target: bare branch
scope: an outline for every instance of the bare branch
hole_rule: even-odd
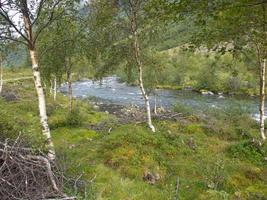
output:
[[[7,12],[1,7],[0,8],[0,14],[10,26],[14,28],[17,33],[25,40],[29,43],[30,42],[29,40],[18,28],[10,18]]]
[[[33,39],[33,44],[35,44],[39,36],[43,31],[45,29],[55,21],[59,19],[63,15],[65,11],[64,10],[59,13],[60,14],[55,15],[56,9],[56,8],[60,3],[63,0],[58,0],[55,4],[54,2],[53,8],[52,6],[51,11],[49,16],[46,22],[40,27],[38,29],[36,32],[36,33]],[[41,13],[41,10],[40,11]]]
[[[48,0],[40,0],[39,6],[38,6],[35,19],[34,20],[32,23],[32,26],[34,26],[34,25],[38,20],[40,15],[43,8],[43,6],[45,2],[46,1]]]
[[[20,43],[27,46],[29,44],[25,42],[16,38],[4,36],[0,36],[0,41],[4,41],[8,40]]]
[[[20,147],[20,144],[18,140],[11,145],[9,145],[7,141],[4,143],[0,143],[0,172],[1,176],[0,181],[0,193],[1,199],[44,199],[48,198],[61,199],[76,199],[73,197],[67,197],[61,190],[63,186],[61,182],[63,179],[55,175],[54,172],[56,168],[55,163],[52,162],[41,153],[39,154],[33,154],[34,151],[32,149]],[[54,170],[52,172],[52,165]]]

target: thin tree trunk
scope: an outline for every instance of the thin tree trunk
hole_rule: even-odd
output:
[[[263,18],[263,31],[265,39],[264,43],[263,44],[263,48],[261,52],[260,48],[258,51],[260,68],[260,133],[263,140],[264,141],[266,140],[265,131],[265,123],[264,125],[265,117],[265,83],[266,69],[267,49],[266,51],[267,39],[266,20],[266,9],[265,4],[262,4]]]
[[[2,93],[3,85],[3,68],[2,63],[3,61],[1,55],[0,57],[0,95]]]
[[[68,90],[69,104],[69,111],[71,112],[73,108],[73,98],[72,83],[71,72],[69,72],[67,73],[68,85]]]
[[[53,92],[53,82],[51,78],[50,81],[50,88],[49,93],[50,91],[50,96],[52,96]]]
[[[155,128],[152,123],[151,114],[150,103],[149,98],[145,90],[143,82],[143,64],[140,57],[140,48],[137,31],[137,13],[136,8],[137,10],[137,4],[133,3],[135,4],[131,4],[131,30],[133,35],[134,43],[133,47],[135,56],[135,60],[137,65],[139,78],[138,80],[139,82],[139,86],[145,102],[145,105],[147,113],[147,121],[149,128],[153,131],[151,132],[155,132]]]
[[[29,52],[32,65],[32,69],[34,80],[34,82],[38,98],[38,105],[39,109],[40,121],[42,129],[43,136],[45,137],[46,141],[46,145],[48,149],[48,158],[52,160],[56,159],[55,158],[55,151],[53,143],[51,137],[50,129],[48,123],[48,119],[46,109],[46,104],[43,86],[42,85],[41,77],[38,64],[38,61],[34,45],[32,34],[32,30],[30,18],[28,11],[28,6],[26,0],[25,3],[22,3],[21,6],[26,34],[27,34]]]
[[[266,59],[263,59],[262,63],[261,61],[260,64],[260,110],[259,108],[260,114],[260,133],[263,140],[266,140],[265,133],[264,121],[265,113],[265,84],[266,66]]]
[[[55,75],[54,82],[54,86],[53,90],[54,94],[54,101],[56,101],[57,95],[57,79]]]
[[[155,94],[154,108],[154,114],[158,115],[157,114],[157,99]]]
[[[37,60],[36,53],[34,50],[30,49],[30,55],[32,64],[32,68],[34,79],[35,86],[38,98],[38,104],[39,108],[40,120],[42,128],[42,132],[46,140],[46,144],[48,148],[48,158],[52,160],[56,159],[55,158],[55,152],[53,143],[51,137],[51,135],[48,123],[48,119],[46,111],[46,104],[44,92],[41,82],[41,76],[39,70],[38,62]]]

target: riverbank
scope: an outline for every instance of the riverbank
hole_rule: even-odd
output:
[[[193,91],[197,93],[207,95],[205,94],[212,95],[230,96],[245,97],[257,97],[259,96],[258,91],[247,90],[239,91],[234,91],[236,92],[231,91],[221,90],[211,90],[200,88],[202,89],[191,87],[193,86],[189,86],[171,85],[157,85],[156,88],[159,89],[177,90],[188,90]],[[267,90],[266,91],[267,93]]]
[[[257,121],[259,120],[258,110],[259,100],[255,97],[239,95],[227,95],[220,93],[215,95],[213,92],[205,90],[201,90],[201,93],[193,91],[192,88],[186,88],[183,90],[176,90],[158,89],[152,93],[150,93],[150,99],[151,107],[161,107],[170,110],[178,104],[182,104],[179,106],[189,107],[196,112],[194,114],[206,112],[206,110],[215,109],[220,113],[234,109],[234,110],[238,109],[242,110],[242,113],[250,115],[253,119]],[[82,99],[88,98],[93,101],[106,104],[114,104],[124,106],[135,105],[142,108],[144,103],[139,87],[134,86],[130,86],[125,83],[119,82],[117,76],[112,76],[103,78],[102,82],[90,80],[89,79],[73,83],[73,91],[74,97]],[[67,95],[68,91],[68,87],[65,83],[60,89],[63,94]]]
[[[212,89],[202,88],[198,86],[188,85],[167,84],[166,84],[156,84],[155,88],[157,89],[161,89],[177,91],[183,91],[181,90],[192,91],[201,94],[221,95],[226,96],[248,97],[258,97],[259,95],[259,91],[256,89],[249,88],[237,90],[238,91],[232,90],[223,89],[218,90]],[[127,82],[125,79],[125,78],[118,77],[118,81],[121,83],[123,83]],[[131,83],[127,83],[128,86],[133,86],[138,87],[138,83],[132,82]],[[266,91],[267,93],[267,88]]]
[[[179,198],[188,200],[195,199],[211,200],[230,199],[264,199],[267,195],[267,178],[266,145],[262,147],[257,141],[258,130],[257,125],[247,115],[243,115],[241,110],[234,109],[224,113],[210,112],[200,117],[189,108],[182,105],[174,107],[176,113],[183,113],[176,119],[153,119],[157,133],[151,133],[144,123],[130,120],[121,125],[119,114],[114,113],[120,111],[123,119],[129,108],[121,107],[114,109],[104,103],[105,108],[96,107],[85,99],[74,101],[74,109],[73,113],[68,113],[68,99],[59,93],[57,101],[53,101],[53,97],[47,96],[47,107],[49,118],[49,123],[52,133],[52,138],[55,144],[58,161],[69,181],[65,189],[72,196],[76,195],[81,199],[122,199],[153,200],[174,199],[176,194],[177,177],[179,180]],[[13,99],[0,98],[0,127],[2,139],[15,138],[19,132],[28,144],[36,149],[42,147],[36,96],[32,80],[22,80],[4,85],[5,91],[12,91],[17,98]],[[104,128],[95,129],[99,124],[104,124]]]

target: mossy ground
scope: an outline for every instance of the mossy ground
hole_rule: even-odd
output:
[[[123,125],[117,124],[114,116],[99,112],[93,110],[87,101],[75,101],[74,106],[78,110],[75,116],[81,123],[72,120],[68,111],[67,98],[59,94],[56,103],[47,95],[49,122],[59,161],[65,170],[66,176],[78,177],[89,182],[83,190],[78,188],[78,195],[80,199],[143,200],[156,200],[175,199],[175,190],[176,180],[179,176],[180,183],[179,192],[179,199],[209,199],[213,200],[230,199],[267,199],[267,165],[264,159],[266,155],[266,146],[261,147],[251,144],[250,140],[255,130],[255,124],[251,123],[242,124],[235,120],[232,124],[230,119],[222,122],[222,118],[208,122],[202,121],[186,112],[187,123],[170,121],[155,121],[157,133],[151,133],[145,124],[131,124]],[[23,138],[27,138],[27,143],[37,148],[42,146],[36,98],[32,80],[25,80],[7,84],[3,86],[15,91],[19,99],[15,101],[0,100],[0,126],[2,138],[15,138],[20,131]],[[109,125],[112,129],[111,133],[105,132],[96,132],[90,129],[90,126],[104,121],[110,121]],[[143,181],[143,175],[145,171],[160,175],[160,179],[154,186]],[[242,127],[249,133],[244,136],[237,135]],[[71,188],[68,192],[74,192]],[[222,127],[211,127],[217,125]]]

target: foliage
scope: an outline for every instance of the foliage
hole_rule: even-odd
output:
[[[207,190],[205,194],[201,194],[199,199],[204,200],[208,199],[217,200],[229,200],[230,198],[229,199],[229,194],[224,191],[211,190]]]
[[[79,108],[76,108],[74,109],[68,113],[67,117],[66,118],[66,123],[68,126],[75,127],[80,126],[82,124],[83,118],[80,112]]]
[[[47,30],[43,32],[38,44],[38,48],[40,63],[42,67],[42,76],[49,86],[55,77],[60,85],[63,79],[65,74],[70,74],[75,72],[79,72],[79,68],[83,63],[83,53],[80,47],[82,39],[82,28],[76,18],[77,12],[73,7],[66,15],[62,16],[60,20],[55,23]],[[66,25],[68,28],[66,29]]]
[[[223,137],[217,137],[219,134],[217,129],[205,129],[201,120],[174,122],[170,121],[160,121],[155,124],[158,130],[157,134],[153,134],[142,124],[134,124],[120,125],[111,116],[104,113],[93,111],[87,102],[78,102],[80,115],[83,116],[82,124],[74,127],[70,126],[65,123],[67,119],[66,111],[68,100],[63,95],[59,95],[57,103],[48,98],[49,116],[49,122],[52,127],[52,134],[59,160],[67,177],[73,177],[74,181],[78,178],[77,191],[70,190],[74,185],[70,182],[67,191],[71,194],[75,194],[82,199],[91,198],[114,199],[173,199],[173,192],[175,188],[176,177],[180,178],[179,198],[184,199],[221,199],[225,197],[241,197],[245,199],[263,197],[266,193],[266,168],[264,162],[257,152],[257,147],[254,151],[237,141],[227,140]],[[42,147],[42,141],[40,137],[37,143],[33,138],[38,137],[39,130],[36,104],[29,108],[29,101],[36,101],[35,95],[32,89],[33,85],[31,81],[25,80],[21,86],[10,84],[6,87],[15,87],[19,100],[11,103],[1,99],[0,113],[9,124],[17,130],[23,131],[21,137],[28,138],[37,149]],[[160,180],[153,186],[143,181],[143,174],[145,170],[160,175]],[[89,127],[109,120],[113,122],[108,125],[114,127],[110,133],[106,131],[95,132]],[[234,119],[224,120],[225,118],[218,116],[218,120],[224,126],[233,127],[228,130],[235,131]],[[217,190],[206,187],[211,182],[219,182]],[[189,146],[192,137],[195,149]],[[9,76],[14,76],[13,71]],[[229,149],[234,150],[232,154]]]
[[[257,123],[252,120],[248,110],[244,109],[242,100],[239,107],[203,109],[203,112],[197,113],[183,104],[177,104],[173,110],[183,113],[180,121],[156,121],[157,133],[152,135],[143,124],[128,124],[120,125],[114,116],[95,111],[83,101],[77,109],[66,114],[67,99],[60,95],[58,104],[48,99],[48,113],[59,161],[65,166],[65,173],[76,178],[75,183],[76,191],[68,190],[81,198],[110,199],[172,199],[175,182],[178,176],[181,181],[178,196],[182,199],[263,199],[266,195],[266,144],[260,145],[257,141]],[[141,59],[144,65],[144,83],[149,93],[155,93],[157,87],[182,88],[190,88],[197,91],[206,90],[231,94],[258,94],[257,87],[259,70],[254,67],[266,57],[266,2],[252,3],[246,0],[202,1],[186,0],[176,1],[150,0],[139,1],[137,19],[139,27],[137,32],[141,48]],[[121,79],[129,84],[137,84],[137,71],[134,60],[133,41],[130,24],[132,19],[128,16],[131,9],[130,1],[91,0],[80,10],[76,8],[75,1],[60,1],[51,8],[52,1],[44,1],[44,10],[40,15],[34,12],[30,14],[30,23],[33,29],[33,41],[28,41],[24,31],[16,30],[19,37],[14,33],[14,25],[4,23],[5,13],[9,14],[7,8],[18,9],[18,1],[11,1],[3,6],[0,2],[0,39],[11,39],[21,43],[26,43],[33,51],[36,41],[38,54],[41,64],[41,72],[49,86],[51,78],[56,77],[60,82],[66,72],[69,75],[74,72],[78,74],[86,73],[97,79],[116,73]],[[19,97],[15,102],[0,101],[0,124],[1,140],[8,138],[13,139],[18,131],[35,148],[43,148],[42,138],[35,133],[41,132],[37,115],[38,108],[32,103],[37,101],[33,93],[33,86],[30,81],[7,85],[13,88]],[[153,186],[144,180],[144,175],[148,172],[159,177]],[[112,127],[108,132],[104,130],[96,132],[92,127],[102,123]],[[49,23],[50,29],[45,30],[48,17],[61,16],[56,23]],[[92,182],[79,187],[79,179]],[[31,1],[31,10],[35,7],[36,1]]]
[[[234,158],[238,158],[244,160],[248,160],[252,162],[259,163],[261,163],[266,153],[262,147],[258,145],[256,140],[255,142],[249,141],[243,141],[239,142],[230,146],[228,150],[229,155]]]
[[[1,136],[0,140],[3,141],[7,138],[9,138],[15,140],[19,132],[19,130],[16,130],[12,123],[11,123],[7,117],[1,117],[0,120],[0,128]]]

